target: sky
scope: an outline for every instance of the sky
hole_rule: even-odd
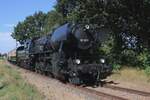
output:
[[[0,53],[6,53],[15,48],[16,46],[16,42],[11,36],[11,34],[13,31],[14,26],[20,21],[23,21],[26,17],[35,13],[35,12],[42,11],[46,13],[47,12],[53,9],[54,5],[56,4],[56,0],[1,0],[0,3]]]

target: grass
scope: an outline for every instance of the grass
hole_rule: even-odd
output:
[[[136,69],[137,68],[128,67],[124,66],[121,70],[114,72],[114,73],[110,78],[114,80],[120,80],[121,81],[133,83],[141,85],[150,85],[150,76],[148,76],[146,75],[144,70]]]
[[[3,60],[0,60],[0,100],[43,100],[43,96],[38,92],[34,86],[30,85],[23,80],[20,75],[19,72],[18,72],[14,69],[6,65],[5,64]]]

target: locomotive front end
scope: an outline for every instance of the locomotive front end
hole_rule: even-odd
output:
[[[103,79],[104,79],[112,73],[112,66],[108,64],[107,63],[105,60],[106,59],[100,59],[99,64],[98,62],[96,63],[97,62],[92,63],[88,63],[88,61],[84,61],[79,59],[75,59],[74,62],[74,64],[71,64],[75,66],[74,67],[72,65],[72,69],[73,68],[75,69],[72,71],[71,72],[71,76],[74,77],[74,82],[78,82],[78,79],[75,77],[78,77],[82,84],[83,83],[88,83],[97,84]],[[94,58],[93,59],[94,61]]]
[[[77,48],[78,48],[74,54],[74,58],[71,59],[75,59],[71,62],[74,64],[68,64],[74,66],[71,66],[72,71],[70,72],[71,80],[72,83],[78,83],[80,79],[81,83],[98,83],[103,79],[104,79],[111,74],[112,70],[112,66],[109,65],[107,60],[104,58],[100,57],[99,51],[98,49],[100,45],[99,44],[98,38],[100,37],[97,37],[99,33],[94,32],[90,27],[89,25],[81,26],[80,25],[75,28],[77,28],[74,34],[76,34],[75,35],[77,42]]]
[[[104,62],[104,59],[101,63],[97,63],[89,64],[85,63],[81,64],[83,63],[78,64],[78,62],[76,66],[78,71],[81,75],[81,77],[85,75],[91,75],[93,77],[92,79],[96,80],[94,78],[96,78],[97,80],[104,79],[111,74],[112,70],[112,66],[111,66],[108,64]]]

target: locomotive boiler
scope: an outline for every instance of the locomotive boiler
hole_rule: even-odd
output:
[[[111,74],[112,68],[102,56],[103,55],[99,55],[99,53],[98,49],[100,45],[99,45],[102,37],[101,37],[104,32],[98,32],[94,30],[96,29],[92,29],[90,25],[66,23],[58,28],[51,34],[38,38],[31,39],[26,41],[23,49],[18,49],[18,52],[27,53],[25,54],[27,59],[24,59],[23,63],[27,65],[29,69],[34,70],[37,72],[42,73],[51,74],[53,77],[61,79],[61,80],[75,84],[93,83],[96,84]],[[17,55],[18,61],[20,61],[19,59],[21,59],[23,54],[20,53],[20,56],[19,54]]]

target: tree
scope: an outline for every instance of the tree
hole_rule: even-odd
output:
[[[115,40],[117,40],[121,39],[120,34],[121,33],[123,32],[129,34],[134,35],[139,38],[143,41],[148,40],[150,31],[149,27],[150,23],[150,12],[149,14],[150,8],[150,1],[148,0],[57,0],[58,3],[57,3],[56,7],[57,11],[62,13],[62,15],[68,19],[73,21],[80,22],[91,23],[98,24],[100,28],[103,27],[111,28],[116,38],[119,38]],[[116,42],[119,43],[119,41]]]
[[[53,29],[57,27],[63,23],[64,23],[64,22],[63,18],[61,14],[54,10],[52,11],[51,11],[47,13],[44,27],[44,31],[45,33],[52,32]]]
[[[44,34],[44,28],[45,24],[46,14],[42,12],[37,12],[39,13],[35,13],[34,15],[26,17],[26,18],[23,22],[19,22],[15,28],[14,27],[14,32],[12,33],[12,37],[21,43],[27,39],[31,39],[31,38],[40,36]]]

